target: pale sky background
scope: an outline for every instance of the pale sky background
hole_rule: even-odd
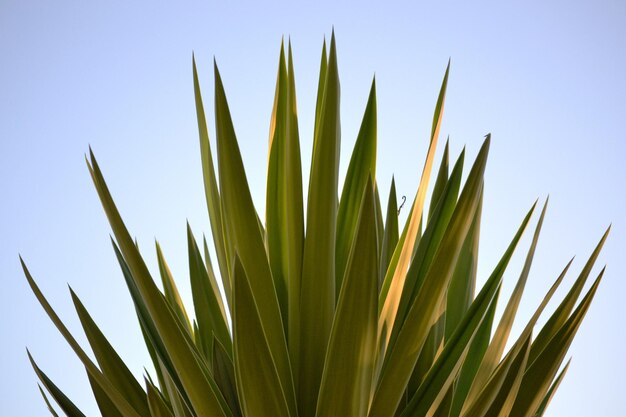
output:
[[[136,235],[152,270],[157,271],[152,241],[158,237],[186,299],[190,302],[185,227],[187,218],[197,235],[210,232],[202,185],[191,75],[191,53],[195,51],[212,131],[213,55],[220,66],[249,179],[259,211],[263,214],[268,130],[281,35],[291,36],[294,51],[303,163],[307,170],[311,152],[313,112],[322,39],[335,27],[338,42],[342,121],[341,169],[345,172],[374,72],[377,80],[379,117],[378,178],[385,204],[391,175],[395,174],[399,195],[413,196],[423,162],[437,93],[449,56],[453,60],[441,138],[450,135],[453,158],[465,144],[472,160],[487,132],[494,134],[486,176],[479,270],[480,283],[491,271],[533,200],[550,195],[550,206],[515,330],[516,334],[572,254],[577,256],[566,284],[570,284],[609,223],[614,227],[593,274],[608,263],[604,281],[569,353],[574,361],[547,415],[554,416],[626,416],[626,331],[626,206],[624,197],[626,134],[626,3],[622,1],[486,2],[318,2],[300,5],[283,2],[178,2],[175,6],[161,2],[65,2],[0,0],[0,304],[0,416],[39,416],[47,414],[24,350],[27,345],[42,367],[87,415],[97,415],[83,368],[28,289],[19,267],[18,252],[22,254],[47,297],[80,341],[85,341],[65,284],[72,286],[138,378],[149,361],[129,297],[109,242],[109,228],[82,158],[91,143],[130,231]],[[504,296],[509,294],[518,275],[531,232],[527,236],[505,278]]]

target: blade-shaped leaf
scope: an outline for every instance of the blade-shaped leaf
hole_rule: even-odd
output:
[[[392,179],[387,206],[387,212],[385,221],[384,234],[382,245],[380,262],[379,281],[378,287],[380,291],[394,250],[398,243],[399,238],[398,217],[397,200],[396,193],[395,180],[392,176]]]
[[[295,395],[292,378],[292,374],[280,309],[267,256],[263,237],[259,228],[259,222],[250,192],[233,125],[222,81],[216,63],[215,65],[215,96],[218,161],[221,196],[224,210],[227,214],[225,224],[228,238],[247,272],[253,278],[250,283],[259,312],[261,321],[283,389],[290,405],[295,404]]]
[[[220,342],[215,338],[213,338],[213,353],[212,357],[213,361],[212,366],[214,378],[235,417],[242,416],[237,392],[233,361],[230,356]]]
[[[379,335],[380,351],[384,356],[391,334],[389,330],[393,328],[404,286],[407,270],[414,251],[414,246],[421,221],[424,202],[434,159],[442,117],[449,71],[449,63],[441,87],[435,110],[429,144],[429,148],[415,199],[413,205],[406,239],[403,244],[389,289],[385,296],[383,305],[379,320]]]
[[[41,382],[64,413],[69,417],[83,417],[85,416],[74,404],[49,378],[38,366],[32,357],[29,351],[27,350],[28,357],[34,370]],[[43,391],[40,386],[40,390],[49,409],[52,414],[56,415]]]
[[[176,285],[169,267],[164,257],[160,244],[156,242],[157,259],[165,296],[168,302],[182,323],[188,330],[191,335],[192,333],[191,323],[190,321]]]
[[[377,131],[376,106],[376,83],[373,79],[368,100],[361,125],[352,154],[346,175],[337,214],[336,249],[335,263],[336,295],[338,297],[346,267],[348,257],[352,246],[352,242],[355,237],[359,212],[369,175],[375,182],[376,162]]]
[[[324,85],[324,92],[319,115],[318,128],[315,134],[308,195],[306,229],[302,271],[300,315],[301,321],[300,330],[298,392],[299,416],[304,417],[311,417],[315,411],[325,356],[333,318],[335,303],[335,234],[336,228],[338,169],[340,141],[339,102],[339,83],[335,39],[333,34],[331,41],[329,62]]]
[[[19,258],[26,278],[34,294],[52,321],[86,368],[88,372],[113,402],[118,409],[123,412],[129,417],[140,417],[137,412],[127,401],[102,373],[92,361],[67,329],[49,303],[35,282],[21,257]]]
[[[58,415],[51,404],[47,396],[41,387],[42,386],[38,384],[38,388],[50,413],[53,417],[58,417]]]
[[[369,413],[370,417],[392,416],[399,402],[410,377],[414,366],[427,335],[428,331],[437,318],[437,314],[462,246],[462,244],[469,229],[478,205],[483,186],[483,177],[490,140],[488,135],[468,176],[466,183],[447,230],[419,292],[412,305],[396,342],[385,357]],[[379,329],[379,334],[384,334],[388,329]]]
[[[196,343],[201,346],[206,358],[209,362],[212,354],[212,344],[213,334],[218,338],[228,351],[232,351],[232,343],[228,328],[226,314],[220,293],[214,278],[210,279],[201,256],[200,251],[189,225],[187,225],[188,252],[192,294],[196,319],[198,323],[198,333]]]
[[[357,220],[355,236],[347,263],[346,272],[341,289],[325,362],[317,408],[317,417],[336,416],[357,417],[366,415],[369,399],[375,355],[377,316],[377,238],[373,184],[370,176],[366,186]]]
[[[88,166],[104,209],[138,291],[165,347],[175,370],[197,414],[205,414],[219,416],[228,416],[225,410],[225,404],[214,383],[195,354],[187,333],[181,326],[151,276],[145,263],[131,237],[113,201],[93,153],[91,153],[91,162]]]
[[[150,383],[146,380],[147,390],[147,399],[151,417],[174,417],[173,413],[168,406],[157,389]]]
[[[490,305],[496,301],[495,297],[501,284],[501,276],[492,276],[471,305],[469,310],[445,346],[441,354],[431,368],[423,382],[409,402],[402,415],[406,416],[419,415],[432,415],[446,394],[457,374],[469,349],[471,341],[489,310]]]
[[[295,415],[295,409],[291,411],[276,368],[262,324],[261,319],[246,272],[236,253],[234,261],[233,282],[233,324],[235,369],[236,383],[243,412],[246,416],[277,417]]]
[[[118,354],[111,345],[93,320],[80,300],[70,287],[71,296],[77,313],[90,345],[102,372],[120,392],[139,414],[144,415],[148,414],[148,405],[146,401],[146,395],[142,388]]]
[[[528,251],[522,271],[510,298],[506,306],[491,342],[484,356],[480,367],[475,377],[472,387],[469,392],[468,397],[472,397],[477,394],[479,389],[485,384],[500,361],[506,345],[513,323],[527,280],[545,215],[547,207],[548,200],[546,200],[536,227],[530,247]]]
[[[590,256],[577,279],[566,296],[545,324],[537,336],[531,347],[531,351],[529,359],[529,364],[533,363],[561,326],[565,323],[577,300],[606,240],[611,229],[610,225],[603,235]]]
[[[231,287],[229,277],[230,276],[228,246],[224,229],[220,195],[214,165],[209,138],[207,125],[198,77],[195,61],[193,57],[193,66],[194,92],[198,124],[202,165],[205,193],[211,226],[213,239],[218,260],[218,263],[223,282],[229,285],[224,285],[225,295],[230,305]]]
[[[509,417],[531,417],[540,405],[554,378],[567,351],[594,297],[605,270],[603,268],[587,293],[581,301],[576,309],[560,328],[534,361],[527,368],[518,394]]]
[[[544,414],[555,393],[563,379],[568,369],[571,362],[571,358],[566,364],[563,369],[556,378],[553,382],[548,391],[544,397],[534,417],[542,417]]]

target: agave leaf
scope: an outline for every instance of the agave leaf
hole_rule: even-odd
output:
[[[208,274],[201,256],[200,251],[189,225],[187,223],[187,232],[190,274],[191,280],[191,286],[196,319],[198,322],[198,333],[196,343],[200,346],[206,357],[208,362],[211,363],[212,347],[212,339],[214,334],[226,348],[228,352],[232,352],[232,343],[228,328],[226,314],[219,290],[215,281],[214,276],[212,280]]]
[[[297,380],[298,361],[300,334],[300,295],[304,239],[304,221],[302,179],[302,173],[299,138],[294,68],[291,45],[289,42],[288,59],[287,132],[286,151],[286,206],[285,214],[286,228],[286,235],[288,306],[288,315],[287,332],[289,351],[292,364],[292,373]]]
[[[319,128],[320,121],[324,99],[325,86],[328,69],[328,58],[327,54],[326,41],[324,37],[321,57],[320,64],[320,73],[318,83],[315,117],[314,132],[313,138],[317,137],[317,133]],[[313,145],[315,148],[315,140]]]
[[[315,411],[325,356],[333,318],[335,303],[335,239],[337,208],[337,193],[340,138],[339,105],[339,84],[334,33],[331,40],[329,64],[324,85],[324,91],[314,143],[308,195],[306,237],[304,245],[301,289],[299,374],[298,381],[298,394],[299,416],[304,417],[311,417]]]
[[[213,353],[212,357],[213,361],[212,366],[214,378],[229,406],[234,416],[242,416],[237,392],[233,361],[231,357],[219,340],[214,337],[213,340]]]
[[[527,280],[545,215],[547,207],[548,200],[546,200],[536,227],[530,247],[528,251],[522,271],[509,300],[506,306],[491,342],[483,358],[481,365],[476,374],[472,387],[469,392],[468,397],[472,398],[477,395],[478,391],[486,382],[498,364],[504,351],[513,323]]]
[[[140,416],[113,384],[108,380],[91,360],[62,322],[38,287],[21,257],[20,258],[21,265],[27,280],[34,294],[52,321],[86,368],[88,373],[90,374],[119,410],[129,417],[138,417]]]
[[[233,282],[233,322],[235,370],[236,384],[244,415],[276,417],[296,415],[294,403],[289,404],[280,379],[263,327],[260,314],[258,310],[246,272],[236,253],[234,261]]]
[[[379,341],[381,354],[385,354],[391,333],[389,329],[393,329],[405,282],[406,274],[413,252],[421,221],[424,202],[434,159],[443,112],[449,69],[448,63],[435,109],[429,144],[429,148],[415,199],[413,205],[406,239],[403,244],[388,292],[386,292],[379,320]]]
[[[448,180],[449,158],[449,136],[445,145],[439,170],[434,185],[429,208],[428,220],[430,221],[430,219],[440,199],[446,184]]]
[[[146,305],[143,300],[129,268],[115,241],[111,239],[113,248],[135,307],[142,333],[159,379],[160,386],[165,387],[168,398],[176,411],[176,404],[179,400],[185,402],[185,408],[192,408],[190,401],[175,370],[167,350],[152,318],[151,318]],[[193,347],[192,351],[198,359],[204,361],[204,358],[200,359],[200,354],[195,347],[188,332],[183,331],[188,344]]]
[[[493,275],[483,288],[472,304],[469,310],[445,346],[441,354],[433,365],[415,394],[410,400],[402,416],[422,415],[432,416],[451,386],[458,372],[469,349],[470,344],[491,306],[496,300],[495,296],[501,286],[501,277]]]
[[[286,186],[287,170],[286,163],[287,121],[288,117],[287,108],[288,82],[287,69],[283,41],[281,43],[278,72],[274,102],[270,125],[268,167],[267,171],[266,214],[266,236],[267,250],[277,295],[282,315],[283,323],[286,327],[288,321],[287,260],[285,255],[288,249],[288,243],[286,239],[287,228],[286,221],[286,201],[287,193]]]
[[[102,417],[123,417],[123,416],[104,391],[100,387],[94,379],[87,373],[88,378],[93,394]]]
[[[335,261],[336,295],[338,297],[346,267],[348,257],[355,237],[359,213],[369,175],[375,183],[377,134],[376,105],[376,83],[373,79],[368,100],[361,125],[352,154],[346,175],[337,214],[336,251]]]
[[[379,189],[377,181],[374,181],[374,189],[375,211],[375,220],[377,235],[377,259],[380,259],[383,241],[384,231],[383,211],[382,209],[380,196]]]
[[[304,228],[301,166],[295,88],[295,81],[291,51],[289,45],[289,68],[286,63],[283,45],[281,44],[279,64],[274,105],[270,127],[270,147],[268,166],[266,210],[266,235],[269,258],[286,333],[292,362],[296,361],[298,340],[300,280],[302,263],[302,253],[304,241]]]
[[[41,387],[42,386],[38,384],[38,388],[50,413],[53,417],[58,417],[58,415],[52,406],[47,396]]]
[[[421,349],[427,336],[428,331],[436,319],[439,305],[442,301],[465,237],[469,229],[478,205],[483,186],[483,177],[490,140],[488,135],[468,176],[466,183],[446,232],[429,270],[398,335],[397,341],[385,357],[380,375],[369,413],[370,417],[392,416],[406,387]],[[379,333],[384,335],[387,330],[383,328]]]
[[[590,256],[577,279],[566,296],[540,331],[532,345],[529,360],[529,364],[533,363],[552,338],[565,322],[573,309],[577,300],[607,238],[612,226],[609,226]]]
[[[384,233],[381,252],[379,278],[378,288],[380,292],[393,252],[398,243],[399,237],[397,200],[396,193],[395,180],[392,176],[392,179],[387,206],[387,211],[384,229]]]
[[[482,211],[482,197],[480,202],[473,221],[465,241],[461,250],[448,290],[445,309],[446,313],[445,332],[444,338],[447,340],[458,325],[467,311],[474,297],[478,259],[479,240]]]
[[[27,354],[34,370],[41,382],[46,388],[55,401],[68,417],[83,417],[85,416],[73,403],[50,379],[38,366],[27,349]],[[48,407],[52,415],[58,415],[54,411],[40,386],[40,390]]]
[[[511,417],[532,416],[539,407],[551,384],[552,380],[556,374],[565,355],[594,297],[605,270],[603,268],[587,293],[581,301],[576,309],[567,320],[559,329],[534,361],[528,366],[524,375],[520,389],[510,414]]]
[[[492,327],[501,287],[495,293],[494,299],[485,315],[485,317],[476,332],[471,342],[466,356],[454,385],[451,400],[446,415],[450,417],[458,417],[472,382],[488,346],[490,341]]]
[[[230,261],[224,228],[224,221],[214,165],[209,138],[207,125],[201,93],[195,61],[195,58],[192,59],[193,68],[194,90],[196,109],[198,124],[203,175],[205,193],[211,226],[213,239],[217,256],[220,272],[224,285],[225,294],[229,304],[230,304],[231,293],[229,261]]]
[[[483,322],[483,327],[480,331],[479,335],[475,338],[472,346],[461,371],[457,382],[453,400],[450,412],[450,416],[458,416],[461,412],[461,408],[465,402],[470,389],[487,350],[491,336],[491,328],[495,311],[492,311],[490,320]],[[525,216],[500,260],[494,269],[489,278],[498,277],[501,279],[536,207],[535,202]],[[562,275],[553,286],[551,290],[545,298],[543,303],[535,314],[537,318],[542,308],[559,285]]]
[[[186,329],[192,334],[191,322],[190,321],[169,267],[164,257],[160,244],[156,242],[157,259],[165,296],[168,302]]]
[[[392,347],[395,343],[407,313],[421,286],[454,211],[460,186],[464,159],[464,150],[456,162],[449,180],[446,183],[424,233],[419,242],[405,280],[405,284],[398,308],[397,318],[394,324],[388,347]],[[442,302],[437,311],[437,319],[430,329],[413,371],[408,388],[409,398],[413,394],[430,368],[436,356],[440,351],[443,335],[445,319],[445,306]]]
[[[215,63],[215,78],[216,124],[221,195],[224,209],[228,214],[226,224],[227,235],[248,275],[255,278],[250,283],[262,324],[272,356],[280,378],[282,388],[287,396],[290,404],[295,403],[292,375],[280,309],[263,239],[259,229],[256,212],[250,193],[221,78]]]
[[[397,314],[389,340],[388,348],[394,345],[407,313],[420,289],[423,284],[426,275],[438,250],[456,206],[457,198],[460,186],[464,159],[464,152],[462,152],[454,166],[450,179],[444,188],[439,202],[436,207],[423,235],[419,242],[415,255],[406,276],[403,290],[398,307]],[[437,317],[442,315],[443,311],[439,306]]]
[[[377,320],[377,244],[374,193],[371,176],[366,185],[357,221],[357,226],[346,268],[346,273],[341,289],[325,362],[317,408],[317,417],[332,416],[358,417],[366,415],[369,399],[375,355],[375,343]]]
[[[151,417],[175,417],[158,390],[150,382],[146,381],[147,389],[147,399]]]
[[[531,334],[529,333],[519,352],[517,352],[519,363],[519,368],[514,361],[511,368],[517,370],[514,372],[508,372],[504,381],[486,414],[487,417],[504,417],[508,416],[514,403],[522,381],[527,362],[531,344]]]
[[[543,417],[544,413],[561,383],[568,369],[571,362],[571,358],[566,364],[562,370],[553,382],[548,391],[544,397],[534,417]]]
[[[215,385],[202,365],[193,349],[193,344],[189,342],[189,336],[179,323],[164,297],[157,288],[138,250],[128,232],[113,201],[93,153],[91,153],[91,162],[88,166],[101,201],[123,255],[126,261],[132,278],[145,305],[147,311],[153,321],[177,375],[196,412],[202,415],[228,416],[225,410],[225,404]]]
[[[139,414],[143,415],[147,415],[149,411],[145,393],[140,385],[93,320],[80,300],[70,287],[71,296],[77,313],[90,345],[102,372],[106,377],[112,383]],[[95,385],[99,387],[97,383]]]
[[[495,401],[499,398],[505,397],[507,398],[514,397],[525,369],[528,357],[531,335],[527,334],[525,338],[516,344],[519,348],[511,350],[507,356],[498,367],[469,408],[461,414],[464,417],[482,417],[487,415]]]
[[[571,264],[572,260],[570,260],[544,297],[542,301],[535,311],[533,315],[527,323],[514,345],[507,355],[509,357],[519,354],[519,350],[525,345],[527,339],[531,337],[531,333],[538,319],[554,294],[563,280]],[[459,396],[458,400],[459,404],[458,411],[460,407],[461,398],[463,393],[469,393],[470,389],[470,382],[474,384],[472,388],[476,386],[476,383],[467,378],[464,383],[463,388],[457,389]],[[476,401],[478,396],[480,395],[479,390],[475,390],[475,392],[467,396],[462,409],[466,411],[471,404]],[[503,365],[501,361],[496,370]],[[527,360],[525,364],[529,364]],[[484,388],[484,385],[479,388]],[[491,377],[493,379],[493,373]]]

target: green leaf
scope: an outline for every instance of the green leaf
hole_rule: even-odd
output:
[[[520,389],[509,417],[531,417],[539,407],[554,378],[567,351],[594,297],[605,270],[604,267],[587,293],[581,301],[576,309],[554,335],[534,361],[527,366]]]
[[[319,76],[317,94],[315,116],[314,133],[313,138],[317,137],[317,132],[318,132],[324,99],[325,86],[328,69],[328,60],[326,46],[326,41],[324,37],[321,57],[320,64],[320,72]],[[313,145],[315,148],[315,140]]]
[[[501,285],[501,276],[492,276],[488,282],[484,285],[481,291],[472,304],[464,318],[450,338],[415,394],[409,402],[402,416],[427,415],[434,412],[446,395],[458,372],[468,351],[473,338],[487,314],[491,305],[497,301],[495,297]]]
[[[359,212],[369,175],[375,183],[377,134],[376,103],[376,83],[373,79],[368,100],[361,125],[352,154],[346,175],[337,214],[336,251],[335,261],[336,295],[338,297],[346,267],[348,257],[356,231]]]
[[[446,232],[429,270],[398,335],[397,341],[385,357],[369,413],[370,417],[392,416],[399,402],[410,377],[414,366],[430,328],[437,318],[437,314],[465,238],[468,232],[478,205],[483,186],[483,177],[490,140],[488,135],[468,176],[466,183]],[[379,327],[379,334],[384,335],[389,329]]]
[[[605,232],[584,266],[579,276],[566,296],[540,331],[531,347],[531,351],[528,364],[533,363],[553,337],[566,321],[578,298],[606,240],[611,229],[610,225]]]
[[[153,417],[174,417],[170,409],[167,404],[162,397],[158,390],[150,383],[146,380],[147,390],[147,400],[149,405],[150,415]]]
[[[450,282],[446,299],[446,306],[445,339],[448,339],[461,321],[472,302],[474,298],[478,260],[479,240],[483,201],[482,197],[480,202],[473,221],[460,253],[453,275]]]
[[[548,391],[544,397],[534,417],[542,417],[544,414],[555,393],[563,379],[568,369],[571,362],[571,358],[566,364],[562,370],[553,382]]]
[[[448,181],[449,157],[449,136],[445,143],[444,151],[437,176],[434,185],[429,208],[428,220],[430,221],[430,219],[436,207],[440,200],[445,187]]]
[[[389,330],[393,328],[401,298],[407,272],[414,250],[414,246],[419,232],[424,202],[434,159],[442,117],[449,71],[449,62],[440,91],[435,110],[428,151],[417,192],[412,209],[406,238],[403,243],[401,251],[390,284],[389,290],[381,294],[385,296],[379,320],[379,340],[381,357],[386,352],[391,334]]]
[[[38,287],[21,257],[19,258],[26,278],[34,294],[52,321],[86,368],[89,373],[108,396],[119,410],[129,417],[140,417],[137,412],[103,374],[91,360],[62,322]]]
[[[485,384],[500,361],[506,345],[513,323],[527,280],[545,215],[547,207],[548,200],[546,200],[536,227],[530,247],[528,251],[522,271],[509,300],[506,306],[491,342],[484,356],[480,367],[474,379],[473,386],[470,390],[468,397],[472,397],[477,394],[479,389]]]
[[[514,399],[527,362],[531,338],[531,334],[527,334],[521,342],[516,344],[519,348],[511,350],[507,356],[497,368],[480,393],[468,409],[460,414],[464,417],[484,417],[492,410],[492,406],[497,402],[501,404],[507,400]]]
[[[270,125],[266,202],[266,238],[268,255],[277,296],[282,315],[283,323],[286,327],[288,321],[287,260],[285,255],[288,248],[286,238],[287,229],[286,218],[286,201],[287,193],[286,186],[287,170],[286,163],[287,121],[288,117],[287,108],[288,83],[287,68],[283,43],[281,43],[279,63],[274,102]]]
[[[256,211],[252,200],[222,82],[216,63],[215,66],[215,96],[218,161],[221,197],[224,211],[229,214],[226,217],[226,227],[227,235],[243,266],[248,274],[254,278],[250,283],[255,301],[258,307],[262,326],[280,378],[282,389],[288,397],[289,404],[295,404],[295,396],[289,357],[279,304],[265,248],[264,240],[259,228]]]
[[[126,261],[132,278],[163,343],[175,371],[195,411],[202,415],[228,416],[223,399],[194,351],[193,345],[190,341],[188,333],[183,329],[167,302],[156,286],[137,248],[129,234],[112,199],[94,155],[91,152],[91,162],[88,166],[101,201],[123,255]]]
[[[58,417],[58,415],[52,406],[48,399],[48,398],[45,393],[41,387],[42,386],[38,384],[38,388],[50,413],[53,417]]]
[[[84,415],[62,391],[55,385],[43,371],[39,368],[27,349],[27,353],[31,364],[34,370],[41,382],[59,406],[68,417],[84,417]],[[52,408],[43,390],[39,387],[50,412],[54,415],[57,415]]]
[[[214,277],[209,277],[195,239],[188,223],[187,225],[187,232],[189,263],[192,293],[196,319],[198,323],[199,339],[195,342],[201,347],[208,362],[211,363],[212,347],[212,339],[214,334],[226,348],[228,352],[232,352],[232,343],[228,327],[226,314],[219,289]]]
[[[213,341],[213,364],[212,362],[213,375],[216,382],[228,404],[234,416],[242,416],[239,401],[237,394],[236,381],[235,377],[233,360],[222,344],[214,336]]]
[[[199,134],[201,155],[205,193],[211,226],[213,239],[215,246],[221,276],[224,283],[224,291],[229,304],[231,301],[231,288],[229,276],[230,272],[229,263],[228,245],[226,241],[226,237],[223,224],[224,221],[221,206],[220,194],[218,188],[214,165],[209,138],[208,131],[195,61],[195,58],[192,59],[193,67],[194,91]]]
[[[367,183],[359,212],[355,234],[347,263],[345,279],[343,280],[325,362],[316,413],[317,417],[332,416],[358,417],[366,415],[369,400],[375,356],[377,316],[377,238],[373,184],[371,176]]]
[[[107,395],[100,387],[96,381],[87,372],[88,379],[95,399],[102,417],[123,417],[123,416]]]
[[[387,206],[387,211],[384,230],[384,234],[381,253],[378,287],[380,291],[394,251],[398,243],[399,238],[398,215],[395,180],[392,176],[392,179]]]
[[[244,267],[236,253],[234,261],[233,282],[233,322],[235,370],[236,382],[243,413],[248,416],[269,417],[276,417],[296,415],[295,404],[289,404],[280,379],[263,327],[260,314]]]
[[[397,317],[394,323],[391,336],[389,339],[388,348],[394,345],[407,313],[422,286],[426,275],[438,250],[454,212],[461,181],[464,158],[463,150],[454,166],[450,179],[446,184],[439,202],[436,207],[423,235],[420,240],[405,279],[404,286],[397,312]],[[443,314],[443,309],[439,308],[438,317]],[[425,364],[430,367],[431,362]],[[438,342],[434,347],[436,351]]]
[[[325,356],[333,318],[335,303],[335,238],[337,215],[337,194],[340,139],[339,104],[339,83],[334,33],[331,40],[329,64],[324,85],[324,92],[319,115],[318,128],[315,134],[308,195],[306,233],[303,256],[300,314],[300,342],[298,388],[299,417],[311,417],[315,411]]]
[[[169,267],[164,257],[160,245],[157,241],[156,244],[157,259],[165,296],[168,302],[178,317],[181,323],[192,334],[191,322],[190,321],[176,285]]]
[[[300,295],[303,255],[304,241],[305,240],[301,156],[300,148],[296,99],[295,76],[291,45],[289,41],[288,60],[288,89],[287,104],[288,116],[287,120],[286,163],[286,204],[285,217],[286,225],[287,256],[288,319],[287,328],[288,345],[292,364],[292,373],[297,381],[297,376],[300,335]]]
[[[102,372],[105,376],[120,392],[125,398],[140,415],[147,415],[149,411],[146,399],[146,394],[131,372],[100,330],[74,291],[70,288],[71,295],[76,311],[98,364]]]
[[[288,342],[292,363],[297,361],[299,334],[299,306],[300,282],[302,263],[302,254],[304,242],[304,227],[300,149],[295,89],[295,79],[290,44],[288,67],[285,58],[283,45],[281,44],[279,64],[274,105],[270,127],[270,136],[266,204],[266,235],[268,254]]]

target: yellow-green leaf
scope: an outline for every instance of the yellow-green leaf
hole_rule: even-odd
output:
[[[236,254],[234,259],[233,284],[233,323],[235,371],[236,383],[243,413],[248,416],[265,417],[284,417],[296,414],[293,403],[291,409],[281,384],[279,375],[262,325],[261,318],[246,271]]]
[[[373,184],[371,177],[366,184],[357,221],[354,239],[347,262],[346,273],[341,289],[325,362],[317,408],[317,417],[335,416],[356,417],[366,416],[374,366],[377,318],[377,273],[378,269],[377,250],[377,238]]]
[[[304,244],[301,289],[300,320],[300,345],[298,377],[298,404],[300,417],[310,417],[314,415],[326,351],[333,318],[335,303],[335,233],[336,229],[338,169],[340,141],[339,102],[339,83],[335,39],[333,34],[331,41],[329,62],[325,80],[323,98],[321,103],[317,130],[315,134],[307,204],[306,237]]]

